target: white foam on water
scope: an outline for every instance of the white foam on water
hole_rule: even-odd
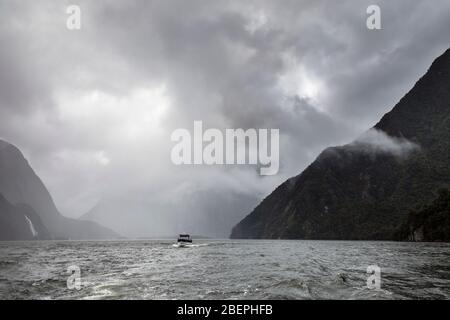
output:
[[[175,243],[177,244],[173,244],[172,246],[178,248],[186,248],[184,247],[190,248],[206,246],[208,245],[207,243],[199,244],[181,244]]]

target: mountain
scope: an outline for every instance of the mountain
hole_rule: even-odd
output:
[[[90,221],[98,223],[111,229],[127,237],[133,234],[128,231],[136,221],[142,221],[142,217],[137,214],[135,209],[132,204],[128,203],[126,199],[115,198],[113,199],[103,199],[86,213],[79,217],[79,221]]]
[[[437,198],[420,208],[411,210],[405,223],[401,227],[397,235],[397,240],[428,241],[443,241],[450,242],[450,190],[446,189],[441,189]]]
[[[337,239],[393,239],[406,219],[411,208],[430,202],[436,197],[437,190],[449,187],[450,183],[450,49],[435,60],[428,71],[389,113],[385,114],[379,122],[363,136],[350,144],[326,149],[301,174],[286,181],[261,202],[252,212],[233,228],[230,238]]]
[[[81,221],[64,217],[58,211],[50,194],[41,180],[35,173],[19,149],[6,141],[0,140],[0,185],[1,203],[0,212],[2,220],[2,239],[10,226],[13,231],[12,225],[19,225],[17,233],[12,238],[23,237],[20,239],[29,239],[25,236],[24,229],[23,219],[26,215],[41,231],[44,226],[48,230],[50,237],[60,239],[97,239],[118,238],[116,233],[93,222]],[[22,218],[12,216],[14,213]]]
[[[51,238],[50,234],[47,229],[43,224],[40,218],[31,207],[24,205],[13,205],[10,203],[0,194],[0,240],[45,240]]]

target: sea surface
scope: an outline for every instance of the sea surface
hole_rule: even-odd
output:
[[[141,240],[137,241],[52,241],[30,242],[0,242],[0,299],[450,299],[450,244],[434,243],[365,242],[347,241],[262,241],[208,240],[196,241],[193,246],[182,248],[174,247],[172,241]],[[380,268],[380,289],[367,288],[367,267],[374,265]],[[80,277],[71,273],[67,270],[80,270]]]

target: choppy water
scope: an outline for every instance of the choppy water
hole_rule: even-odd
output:
[[[199,246],[187,248],[174,248],[171,241],[154,241],[78,242],[74,241],[24,242],[0,242],[0,299],[259,299],[450,299],[450,244],[377,242],[299,241],[198,241]],[[77,265],[81,270],[82,290],[67,289],[67,267]],[[381,269],[381,289],[367,289],[367,269],[368,265],[378,265]]]

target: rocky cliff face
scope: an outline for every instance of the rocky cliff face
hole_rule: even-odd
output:
[[[361,138],[345,146],[329,148],[322,152],[316,160],[299,175],[283,183],[256,207],[252,212],[233,228],[231,238],[275,238],[298,239],[393,239],[399,227],[405,220],[412,206],[429,201],[434,198],[437,190],[450,185],[450,49],[433,62],[429,70],[389,113]]]
[[[43,238],[74,239],[91,239],[114,238],[119,237],[116,233],[93,222],[83,221],[79,221],[62,216],[58,211],[54,203],[50,194],[41,180],[35,173],[20,151],[14,146],[0,139],[0,190],[2,205],[0,212],[3,220],[0,238],[5,238],[7,233],[6,230],[18,230],[17,233],[12,232],[11,240],[18,238],[19,239],[30,239],[25,230],[28,225],[28,221],[25,216],[32,221],[33,225],[38,226],[42,225],[48,232],[45,236],[42,232]],[[12,227],[8,229],[12,225],[18,226],[17,229]]]

